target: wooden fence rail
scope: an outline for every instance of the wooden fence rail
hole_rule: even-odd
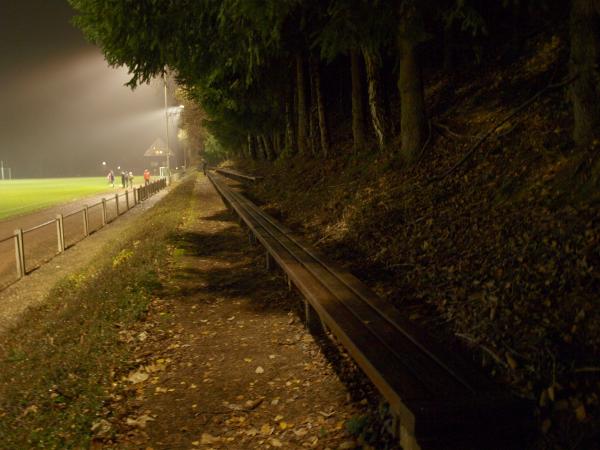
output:
[[[27,229],[16,229],[13,235],[0,239],[0,247],[8,249],[9,241],[14,241],[15,266],[16,274],[10,277],[2,269],[4,264],[0,265],[0,289],[1,290],[14,283],[81,240],[86,238],[129,210],[158,192],[167,187],[167,181],[164,177],[155,181],[122,194],[116,194],[112,197],[104,198],[99,202],[91,205],[85,205],[81,208],[64,215],[59,213],[54,219]],[[44,234],[45,239],[34,239],[28,244],[27,235],[31,237],[36,234]],[[56,229],[55,238],[47,238],[52,235],[44,229],[53,225]],[[55,251],[47,251],[48,241],[55,239]],[[93,211],[97,223],[92,226],[90,222],[90,211]],[[113,200],[116,213],[114,217],[109,214]],[[0,255],[0,262],[4,257]],[[7,281],[1,279],[8,277]],[[118,205],[121,201],[123,206]]]

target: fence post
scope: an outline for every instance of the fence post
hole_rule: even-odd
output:
[[[56,217],[57,237],[57,243],[58,253],[60,253],[64,252],[65,247],[64,246],[64,236],[63,215],[59,213]]]
[[[18,229],[14,231],[15,241],[15,250],[16,262],[17,274],[19,279],[25,277],[25,256],[24,252],[23,229]]]
[[[118,217],[120,215],[119,208],[119,204],[118,193],[115,194],[116,210],[116,216]]]
[[[132,191],[133,195],[133,198],[134,206],[136,206],[138,202],[137,199],[137,188],[134,187]]]
[[[129,204],[129,192],[127,189],[125,192],[126,207],[126,211],[128,211],[130,209]]]
[[[88,209],[89,211],[88,205],[84,205],[83,210],[83,222],[84,236],[88,237],[89,233],[89,220]]]
[[[103,228],[106,224],[106,199],[104,198],[102,198],[102,226]]]

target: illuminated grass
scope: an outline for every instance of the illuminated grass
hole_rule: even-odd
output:
[[[0,219],[22,214],[59,204],[81,199],[96,194],[113,191],[112,186],[108,184],[105,177],[90,177],[88,178],[58,178],[44,179],[0,180]],[[119,186],[116,179],[115,186]]]

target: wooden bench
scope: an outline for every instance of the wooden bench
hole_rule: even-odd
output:
[[[239,172],[232,169],[217,168],[215,171],[220,174],[232,179],[239,181],[248,181],[255,182],[259,181],[263,179],[263,177],[244,174]]]
[[[256,205],[232,189],[217,175],[210,174],[209,178],[223,199],[237,214],[253,235],[266,249],[268,267],[274,260],[304,297],[307,326],[314,329],[316,324],[321,322],[334,335],[374,384],[388,403],[395,419],[393,429],[404,449],[496,448],[515,448],[513,439],[521,437],[532,428],[532,406],[529,402],[515,398],[490,380],[474,367],[432,339],[387,302],[378,297],[354,276],[328,261],[299,237],[259,209]]]

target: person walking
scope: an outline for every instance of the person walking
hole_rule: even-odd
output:
[[[112,170],[110,170],[107,176],[107,178],[109,182],[112,186],[114,189],[114,182],[115,178],[114,173]]]
[[[143,174],[144,180],[144,184],[147,185],[150,183],[150,172],[146,169],[145,169]]]
[[[126,175],[125,171],[122,171],[121,174],[121,179],[122,187],[125,188],[126,186]]]
[[[134,177],[132,172],[130,171],[128,174],[129,187],[133,188]]]

